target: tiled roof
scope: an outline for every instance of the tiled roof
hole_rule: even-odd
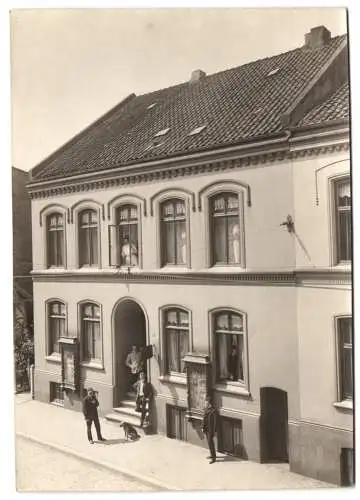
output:
[[[300,126],[304,125],[321,124],[319,123],[330,122],[340,120],[348,120],[350,112],[349,109],[349,86],[348,82],[344,82],[328,99],[314,107],[311,111],[307,113],[299,123]]]
[[[110,169],[148,160],[213,149],[223,146],[237,144],[259,136],[276,134],[282,130],[281,117],[318,72],[344,41],[344,35],[332,38],[323,48],[312,49],[300,48],[278,55],[249,63],[242,66],[207,76],[196,83],[187,82],[165,89],[134,97],[116,107],[61,148],[33,170],[33,181],[61,178],[73,175]],[[152,148],[154,138],[157,132],[170,128],[166,134],[156,138],[158,144]],[[190,132],[203,125],[207,125],[200,133],[189,136]]]

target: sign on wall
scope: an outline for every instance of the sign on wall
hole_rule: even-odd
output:
[[[78,339],[75,337],[61,337],[59,341],[61,352],[62,378],[62,384],[65,389],[70,389],[76,392],[79,388],[79,356]]]
[[[188,402],[188,406],[187,417],[190,419],[202,419],[204,412],[206,398],[209,393],[210,371],[210,367],[209,356],[202,354],[196,354],[187,354],[184,359],[186,368],[187,378]]]

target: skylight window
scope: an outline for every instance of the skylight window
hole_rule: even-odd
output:
[[[166,129],[161,130],[155,134],[155,137],[163,136],[167,134],[170,130],[170,128],[166,128]]]
[[[156,102],[155,102],[151,104],[147,107],[147,109],[151,109],[155,107],[155,105],[156,107],[158,103]]]
[[[279,67],[277,68],[276,68],[270,71],[267,75],[268,77],[271,76],[272,76],[278,73],[280,69]]]
[[[191,131],[188,135],[190,136],[199,134],[201,132],[205,129],[206,125],[201,126],[197,127]]]

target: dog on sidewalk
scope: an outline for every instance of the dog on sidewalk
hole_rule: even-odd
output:
[[[124,430],[126,440],[130,439],[132,441],[138,440],[140,437],[140,436],[135,428],[130,424],[126,422],[122,422],[120,425]]]

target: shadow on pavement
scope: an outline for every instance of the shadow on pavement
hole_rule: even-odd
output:
[[[120,439],[106,439],[108,440],[101,442],[103,441],[96,441],[97,444],[106,445],[106,446],[109,445],[120,444],[131,443],[131,441],[127,441],[127,440],[123,438],[118,438]]]

